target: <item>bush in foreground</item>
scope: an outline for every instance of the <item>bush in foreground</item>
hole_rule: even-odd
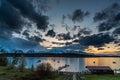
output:
[[[3,56],[5,57],[0,57],[0,66],[7,66],[8,62],[7,57]]]
[[[36,73],[39,75],[43,76],[44,77],[49,76],[47,77],[52,76],[53,68],[49,63],[43,63],[41,64],[37,67]]]
[[[54,75],[53,68],[49,63],[43,63],[39,65],[35,71],[34,71],[30,74],[23,76],[22,75],[22,80],[41,80],[52,79]]]

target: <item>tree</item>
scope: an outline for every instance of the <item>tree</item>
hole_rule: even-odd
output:
[[[34,65],[32,63],[31,70],[32,71],[34,71]]]
[[[19,58],[19,63],[18,67],[21,72],[23,72],[25,70],[26,62],[25,58],[22,54],[20,60]]]

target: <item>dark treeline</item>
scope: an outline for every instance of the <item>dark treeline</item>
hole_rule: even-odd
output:
[[[120,57],[119,55],[102,55],[92,54],[88,55],[90,54],[84,54],[70,53],[63,53],[59,54],[55,53],[30,53],[32,54],[28,53],[2,53],[4,54],[0,54],[0,57],[4,56],[9,57],[15,57],[13,56],[18,57],[20,57],[22,55],[26,57],[69,57],[73,58],[86,57],[91,57],[89,58],[94,57]]]

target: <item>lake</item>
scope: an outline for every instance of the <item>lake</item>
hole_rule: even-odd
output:
[[[58,57],[27,57],[26,60],[26,68],[31,68],[31,67],[33,64],[35,68],[36,67],[40,64],[43,63],[50,63],[56,71],[59,67],[64,67],[66,68],[61,69],[61,71],[74,72],[81,72],[86,70],[86,68],[84,67],[89,66],[109,66],[113,69],[120,69],[120,58],[108,57],[110,58],[106,57],[108,58],[103,57],[97,58],[72,58]],[[70,65],[66,67],[65,66],[67,65]],[[11,58],[9,61],[12,60]]]

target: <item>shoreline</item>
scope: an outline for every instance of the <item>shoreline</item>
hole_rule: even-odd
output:
[[[76,58],[93,58],[100,57],[98,58],[103,57],[101,58],[105,57],[109,58],[113,57],[116,58],[120,58],[120,55],[98,55],[94,54],[96,55],[92,54],[92,55],[87,54],[83,54],[69,53],[63,53],[59,54],[49,53],[2,53],[1,55],[0,53],[0,57],[5,57],[3,56],[10,57],[15,57],[13,56],[17,57],[21,57],[22,54],[24,57],[63,57]]]

